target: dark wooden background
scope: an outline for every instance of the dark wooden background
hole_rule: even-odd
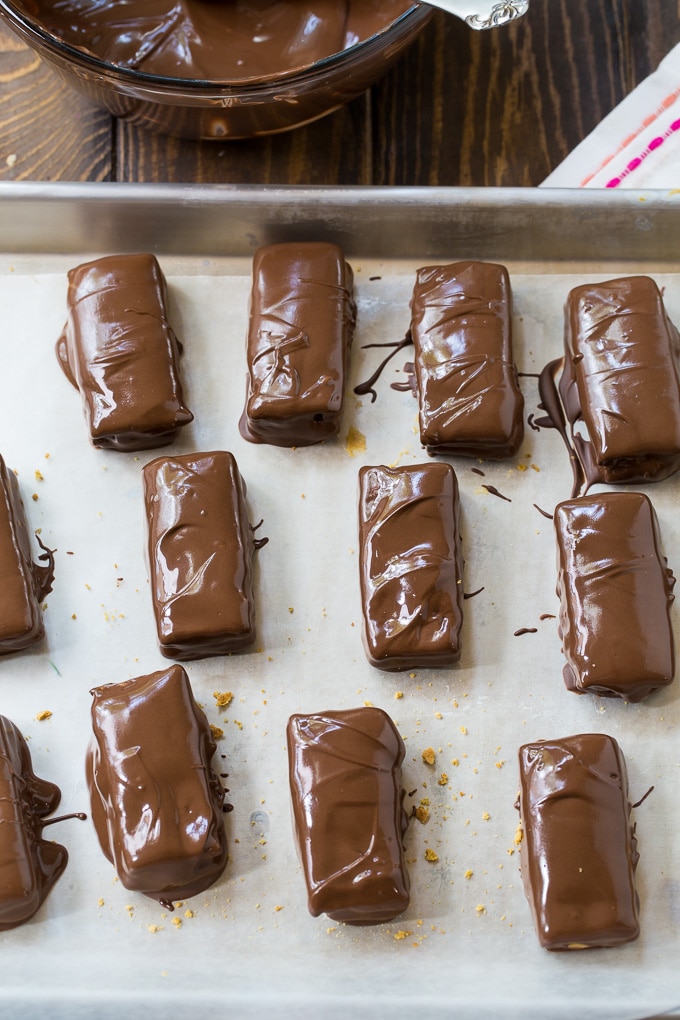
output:
[[[4,25],[0,23],[0,179],[394,185],[536,186],[582,138],[680,41],[680,0],[534,0],[527,16],[510,26],[485,33],[471,31],[458,19],[438,13],[417,42],[377,86],[345,108],[312,125],[284,135],[250,141],[199,143],[155,136],[111,118],[65,87]]]

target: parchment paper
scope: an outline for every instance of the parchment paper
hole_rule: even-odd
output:
[[[566,693],[556,621],[540,616],[557,613],[553,525],[533,505],[549,510],[571,490],[571,470],[557,434],[528,428],[520,456],[502,464],[452,458],[460,483],[466,591],[484,590],[465,602],[462,662],[447,670],[388,675],[368,666],[362,649],[357,554],[357,471],[361,464],[422,462],[414,398],[392,389],[410,352],[401,352],[385,370],[375,403],[351,393],[386,353],[364,345],[401,339],[407,328],[415,263],[354,262],[359,314],[342,436],[322,446],[295,450],[249,445],[237,433],[245,392],[245,343],[249,264],[166,263],[176,330],[184,345],[183,376],[195,422],[172,447],[139,455],[97,451],[90,446],[78,396],[60,371],[53,349],[65,316],[65,267],[44,264],[3,258],[0,268],[0,320],[4,341],[0,452],[18,475],[31,528],[56,552],[56,582],[45,608],[46,641],[36,649],[0,659],[0,708],[29,738],[35,771],[62,787],[62,811],[90,811],[82,764],[90,733],[90,687],[161,669],[166,663],[157,649],[144,550],[145,529],[140,476],[141,464],[163,453],[224,448],[234,452],[247,484],[251,519],[271,541],[257,553],[258,642],[253,653],[188,664],[190,682],[210,721],[225,731],[215,758],[235,810],[226,816],[231,858],[221,881],[171,914],[144,897],[126,891],[99,849],[91,822],[64,821],[45,831],[70,849],[68,869],[33,922],[0,935],[0,1016],[184,1016],[210,1010],[219,1016],[372,1017],[641,1017],[679,1005],[680,894],[676,864],[680,842],[677,684],[637,706]],[[539,948],[521,884],[515,845],[518,746],[528,740],[603,731],[618,738],[627,760],[633,802],[655,789],[636,811],[642,932],[639,942],[617,949],[552,956]],[[411,909],[390,925],[354,929],[309,915],[290,822],[285,726],[290,713],[350,707],[368,702],[391,713],[407,744],[404,778],[408,807],[429,798],[430,820],[411,822],[406,845],[412,884]],[[534,373],[561,351],[563,297],[583,276],[513,275],[516,357],[521,372]],[[668,561],[680,571],[678,479],[646,487],[658,513]],[[680,324],[680,277],[659,277],[671,316]],[[527,414],[537,411],[536,379],[522,378]],[[214,691],[234,693],[228,709],[217,709]],[[420,756],[430,746],[437,754],[431,768]]]

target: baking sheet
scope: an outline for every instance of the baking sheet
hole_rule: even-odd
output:
[[[556,621],[540,617],[556,613],[553,525],[539,513],[570,493],[571,471],[557,434],[529,430],[517,459],[497,464],[452,458],[461,489],[466,591],[484,590],[465,603],[462,662],[452,669],[387,675],[368,666],[362,651],[357,554],[357,471],[362,464],[422,462],[413,397],[389,386],[403,379],[404,351],[387,366],[374,403],[350,391],[374,370],[383,353],[365,345],[402,339],[415,269],[431,254],[386,259],[373,235],[368,256],[350,242],[359,312],[342,434],[338,441],[295,451],[247,444],[237,431],[245,393],[244,347],[250,255],[156,248],[169,279],[173,320],[185,347],[183,378],[195,421],[168,450],[124,455],[90,447],[77,395],[60,372],[53,350],[65,313],[65,269],[83,258],[50,250],[0,254],[0,314],[5,340],[0,451],[18,475],[30,524],[56,553],[56,582],[45,611],[47,641],[34,650],[0,660],[1,709],[28,737],[36,771],[61,786],[63,812],[90,810],[82,766],[89,735],[90,688],[164,667],[156,643],[144,549],[140,466],[158,454],[222,448],[233,451],[247,483],[251,519],[271,541],[257,553],[258,642],[253,653],[187,664],[192,686],[210,721],[224,731],[215,760],[235,809],[225,817],[231,856],[222,880],[172,913],[124,889],[100,851],[90,822],[64,821],[46,832],[69,847],[69,867],[33,922],[0,936],[1,1016],[79,1016],[186,1015],[204,1010],[238,1016],[406,1016],[635,1018],[670,1010],[680,1003],[677,961],[680,944],[680,889],[674,866],[680,844],[677,684],[638,705],[571,695],[565,691]],[[594,730],[616,736],[627,758],[632,801],[655,789],[637,810],[642,935],[636,943],[614,950],[552,956],[539,949],[522,889],[515,846],[518,746],[525,741]],[[366,702],[389,711],[407,743],[404,777],[408,806],[429,797],[430,822],[411,821],[406,843],[412,889],[411,908],[392,924],[358,930],[309,915],[291,832],[284,725],[292,712],[352,707]],[[584,276],[580,263],[525,259],[504,259],[512,272],[516,354],[528,413],[537,409],[535,372],[561,351],[563,297]],[[679,480],[644,487],[656,506],[669,563],[680,571]],[[680,324],[680,275],[661,259],[655,272],[672,318]],[[634,270],[635,261],[589,263],[589,279]],[[301,218],[292,194],[282,203],[281,219]],[[310,239],[335,231],[319,212]],[[217,709],[214,691],[234,693],[228,709]],[[519,254],[505,238],[496,257]],[[437,754],[433,768],[420,755],[431,746]]]

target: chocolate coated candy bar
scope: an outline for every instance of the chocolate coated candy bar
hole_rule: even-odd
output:
[[[360,574],[363,615],[363,639],[367,656],[372,665],[387,670],[405,670],[418,667],[449,665],[461,658],[460,633],[462,622],[462,557],[460,545],[458,484],[453,470],[448,463],[433,462],[414,466],[391,468],[383,466],[360,468],[359,514]]]
[[[353,274],[337,245],[313,242],[269,245],[255,254],[247,345],[248,385],[246,403],[240,426],[243,436],[251,441],[289,447],[315,444],[339,433],[344,397],[345,378],[356,313],[352,294]]]
[[[138,450],[166,445],[174,439],[179,428],[193,421],[193,416],[184,403],[179,371],[180,346],[168,322],[165,279],[155,257],[148,254],[106,256],[72,269],[68,275],[68,319],[57,345],[57,353],[64,372],[80,392],[93,446],[118,450]]]
[[[565,362],[559,390],[572,428],[574,446],[590,482],[654,481],[665,478],[680,468],[680,336],[666,314],[661,293],[654,281],[643,275],[576,287],[568,296],[565,311]],[[587,437],[576,425],[583,422]]]
[[[16,477],[8,468],[0,455],[0,655],[20,650],[42,639],[44,635],[44,624],[40,603],[52,589],[54,574],[54,561],[52,553],[43,546],[44,553],[40,558],[48,565],[40,566],[32,562],[30,540],[24,510]]]
[[[46,817],[52,813],[59,803],[61,795],[57,786],[36,776],[33,772],[30,752],[24,738],[15,725],[7,717],[0,716],[0,931],[13,928],[29,920],[38,910],[65,869],[68,859],[67,850],[60,844],[42,839],[42,830]]]
[[[521,790],[519,806],[523,836],[520,851],[522,877],[541,945],[551,951],[613,946],[636,939],[639,933],[638,904],[634,875],[638,857],[630,814],[626,768],[621,750],[614,738],[601,734],[585,734],[554,741],[539,741],[519,748]]]
[[[402,805],[401,768],[405,746],[391,719],[380,708],[364,707],[356,709],[290,717],[287,730],[290,779],[296,840],[307,885],[309,911],[314,916],[325,913],[334,920],[355,924],[372,924],[390,920],[407,908],[409,901],[409,879],[404,862],[402,842],[408,820]]]
[[[633,492],[611,492],[565,501],[557,506],[554,514],[558,554],[557,592],[560,598],[560,634],[566,659],[564,675],[567,688],[578,693],[588,692],[638,701],[674,680],[674,646],[670,615],[675,580],[661,553],[657,516],[647,496]]]
[[[153,605],[161,651],[165,656],[182,660],[225,654],[245,648],[255,640],[255,615],[252,582],[252,561],[255,543],[247,514],[245,485],[232,454],[219,451],[155,459],[142,470],[148,528],[148,547]]]
[[[411,334],[415,349],[414,368],[418,394],[421,443],[431,452],[505,459],[515,455],[523,439],[523,402],[512,352],[512,299],[509,275],[502,265],[467,261],[449,265],[427,267],[418,270],[412,301]]]
[[[163,671],[92,689],[93,737],[87,755],[86,769],[91,798],[92,817],[103,853],[114,865],[125,888],[141,892],[171,908],[172,901],[195,895],[216,882],[228,861],[222,811],[224,791],[210,764],[215,748],[208,722],[195,702],[186,673],[180,665],[174,665]]]

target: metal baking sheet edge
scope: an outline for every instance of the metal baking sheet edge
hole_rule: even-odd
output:
[[[348,255],[433,258],[442,256],[566,261],[586,259],[668,263],[680,256],[680,190],[620,191],[564,189],[313,187],[91,183],[0,182],[0,250],[21,254],[150,249],[165,254],[230,256],[247,255],[260,244],[310,236],[337,241]]]

